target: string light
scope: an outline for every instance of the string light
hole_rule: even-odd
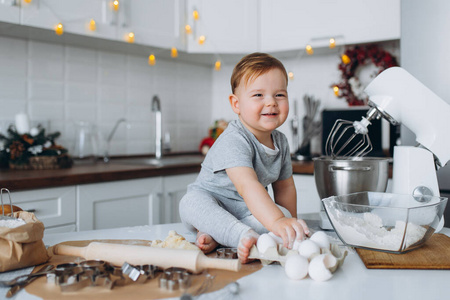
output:
[[[333,90],[335,96],[339,96],[339,87],[338,86],[335,86],[334,85]]]
[[[94,19],[91,19],[89,23],[89,26],[88,27],[90,31],[96,31],[96,23]]]
[[[351,59],[345,54],[344,53],[341,57],[343,63],[345,64],[349,64],[351,61]]]
[[[336,44],[336,40],[334,38],[330,38],[329,41],[329,48],[331,49],[335,48]]]
[[[215,69],[216,71],[220,71],[221,69],[221,61],[219,60],[218,59],[215,63]]]
[[[119,2],[118,0],[114,0],[112,3],[112,7],[114,11],[118,11],[119,9]]]
[[[199,13],[195,8],[192,14],[193,18],[193,19],[197,21],[199,18]]]
[[[135,39],[135,34],[133,32],[129,32],[127,35],[127,38],[126,39],[128,43],[134,43]]]
[[[203,45],[205,43],[206,37],[203,35],[201,35],[198,39],[198,44]]]
[[[186,34],[192,34],[192,30],[191,26],[187,24],[186,26],[185,24],[185,30]]]
[[[294,78],[294,74],[291,70],[290,72],[289,70],[288,75],[289,80],[293,80]]]
[[[306,52],[308,55],[312,55],[314,52],[314,51],[311,45],[307,44],[309,45],[306,45],[305,50],[306,48]]]
[[[55,33],[58,35],[62,35],[64,33],[64,29],[62,23],[58,23],[55,27]]]
[[[148,64],[152,66],[155,65],[156,61],[155,55],[154,54],[150,54],[152,55],[149,55],[148,62]]]
[[[178,57],[178,52],[176,48],[174,47],[172,47],[171,50],[171,57],[174,58]]]

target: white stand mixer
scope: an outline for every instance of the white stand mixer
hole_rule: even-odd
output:
[[[450,105],[443,100],[405,70],[398,67],[392,67],[382,72],[366,87],[365,91],[369,98],[370,111],[376,109],[378,113],[393,124],[402,123],[414,133],[419,144],[417,147],[407,146],[394,146],[393,182],[392,192],[400,194],[414,194],[420,202],[420,195],[440,196],[436,170],[446,164],[450,159]],[[443,217],[439,226],[436,231],[441,229],[444,222]]]

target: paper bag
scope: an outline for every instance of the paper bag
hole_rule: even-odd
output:
[[[40,264],[47,262],[49,259],[46,248],[42,240],[45,228],[43,223],[37,219],[33,213],[22,211],[14,212],[14,217],[23,219],[27,224],[14,228],[0,227],[0,272],[23,268]]]

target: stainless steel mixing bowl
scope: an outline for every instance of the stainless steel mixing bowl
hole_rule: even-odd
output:
[[[334,158],[323,156],[314,159],[314,174],[317,190],[321,199],[333,196],[345,195],[352,193],[369,191],[372,192],[384,192],[386,191],[389,174],[389,158],[367,157],[341,158]]]

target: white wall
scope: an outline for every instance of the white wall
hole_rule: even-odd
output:
[[[6,128],[14,119],[14,115],[20,112],[27,112],[31,119],[49,127],[50,131],[61,131],[62,135],[58,142],[69,149],[73,145],[74,133],[73,121],[80,120],[96,123],[104,135],[108,135],[117,120],[125,117],[131,125],[129,129],[121,125],[112,140],[111,154],[139,154],[154,153],[154,127],[155,118],[150,109],[152,95],[159,94],[162,104],[164,130],[171,133],[172,151],[197,151],[201,138],[207,134],[207,129],[211,122],[211,68],[201,65],[182,63],[175,60],[157,60],[156,66],[148,66],[147,57],[46,43],[23,39],[0,36],[0,131],[5,132]]]

